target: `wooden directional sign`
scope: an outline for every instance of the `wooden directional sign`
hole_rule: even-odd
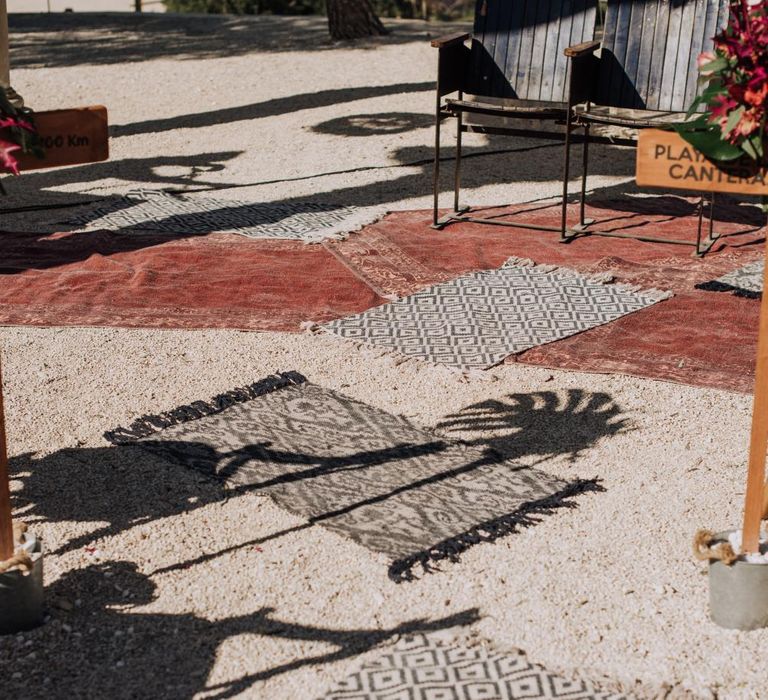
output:
[[[107,160],[109,156],[107,109],[101,105],[80,108],[35,112],[34,118],[45,152],[45,158],[39,158],[30,154],[23,154],[18,157],[21,171],[96,162]]]
[[[768,171],[758,168],[748,158],[728,165],[714,164],[697,151],[674,132],[658,130],[641,131],[638,143],[636,178],[638,185],[703,192],[720,192],[768,196]],[[768,449],[768,293],[764,293],[761,303],[753,410],[742,539],[742,551],[759,552],[759,536],[761,519],[768,516],[768,486],[766,482],[766,453]],[[768,289],[768,263],[764,275],[764,289]]]
[[[714,164],[684,140],[676,132],[651,129],[641,131],[638,143],[636,177],[638,186],[661,187],[667,189],[680,189],[697,192],[720,192],[768,196],[768,171],[756,167],[753,161],[747,158],[727,164]]]

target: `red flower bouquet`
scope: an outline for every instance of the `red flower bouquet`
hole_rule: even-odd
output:
[[[17,157],[17,152],[32,153],[41,156],[42,154],[36,129],[34,123],[31,110],[20,110],[15,108],[6,97],[4,90],[0,88],[0,174],[5,173],[19,174],[19,167]],[[4,191],[0,181],[0,192]]]
[[[700,55],[698,61],[700,76],[705,88],[692,106],[687,121],[676,126],[678,133],[704,155],[716,161],[731,161],[746,156],[762,166],[766,164],[766,142],[768,138],[768,6],[764,0],[731,0],[728,27],[714,38],[714,51]],[[701,106],[706,106],[706,111],[696,116]]]

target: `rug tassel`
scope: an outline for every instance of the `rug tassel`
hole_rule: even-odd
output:
[[[562,508],[574,508],[578,505],[569,499],[581,493],[604,490],[598,479],[574,481],[563,490],[540,500],[523,505],[517,512],[489,521],[427,549],[395,562],[389,568],[389,578],[397,583],[416,580],[414,568],[419,565],[426,574],[434,570],[433,563],[445,560],[456,562],[460,560],[460,555],[473,546],[482,542],[492,542],[515,532],[524,527],[528,527],[538,524],[544,515],[550,515],[556,510]]]
[[[104,439],[115,445],[125,445],[149,436],[163,429],[219,413],[232,406],[273,392],[286,387],[304,383],[308,380],[298,372],[292,371],[273,375],[244,387],[239,387],[214,397],[209,401],[196,401],[156,415],[146,415],[136,419],[128,428],[120,427],[104,433]]]

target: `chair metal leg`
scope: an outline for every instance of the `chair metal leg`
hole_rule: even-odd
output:
[[[570,169],[570,150],[571,142],[572,120],[570,106],[566,120],[565,131],[565,146],[563,172],[563,187],[562,200],[561,223],[560,242],[567,242],[570,238],[567,234],[567,217],[568,195],[568,185]]]
[[[456,214],[460,211],[459,202],[461,171],[462,145],[462,134],[463,116],[460,111],[457,117],[456,150],[454,181],[454,199],[453,210]],[[460,90],[457,97],[462,100],[463,94]]]
[[[584,139],[582,153],[582,174],[580,198],[579,223],[576,229],[584,231],[590,225],[594,223],[594,219],[585,219],[585,207],[589,159],[590,124],[586,124],[584,128]]]
[[[703,217],[706,195],[703,194],[700,202],[695,256],[702,257],[709,252],[715,243],[719,240],[720,236],[714,234],[714,218],[715,194],[713,191],[709,196],[708,234],[706,238],[702,240],[703,222]]]
[[[435,131],[435,149],[433,172],[433,228],[439,228],[438,223],[439,193],[440,167],[440,130],[441,126],[440,103],[440,98],[438,94],[436,106]]]

